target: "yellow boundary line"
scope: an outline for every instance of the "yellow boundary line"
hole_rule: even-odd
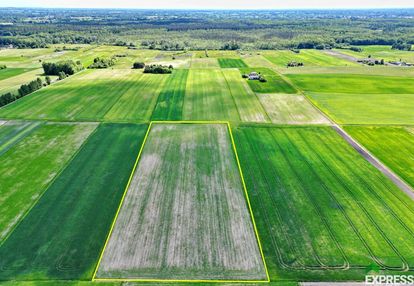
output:
[[[100,255],[99,259],[92,277],[92,281],[103,282],[147,282],[170,283],[269,283],[270,279],[262,247],[257,229],[248,194],[236,148],[231,128],[230,122],[226,121],[151,121],[148,128],[141,146],[136,160],[117,211],[113,221],[103,248]],[[96,275],[106,248],[114,228],[117,219],[136,169],[143,150],[153,124],[224,124],[227,126],[233,150],[236,160],[244,192],[253,226],[266,275],[266,280],[211,280],[193,279],[195,280],[187,279],[163,279],[141,278],[97,278]]]

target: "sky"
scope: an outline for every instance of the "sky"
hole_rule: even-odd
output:
[[[323,8],[401,8],[414,7],[414,0],[318,0],[226,0],[116,0],[118,1],[110,0],[0,0],[0,7],[42,7],[83,8],[131,8],[150,9],[154,8],[163,9],[274,9]]]

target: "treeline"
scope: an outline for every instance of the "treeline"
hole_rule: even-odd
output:
[[[102,69],[110,67],[116,64],[116,57],[108,58],[98,57],[96,58],[95,58],[93,63],[87,67],[90,69]]]
[[[45,80],[46,80],[44,84],[40,78],[38,78],[30,82],[31,83],[21,85],[16,94],[9,92],[0,96],[0,107],[8,104],[15,101],[16,100],[34,92],[40,89],[44,86],[52,84],[51,83],[51,78],[47,76]]]
[[[228,50],[249,49],[326,49],[347,46],[376,45],[392,45],[395,49],[408,50],[414,42],[414,9],[388,10],[346,10],[320,11],[316,10],[286,11],[155,11],[123,10],[121,14],[118,10],[80,9],[61,10],[47,9],[25,9],[7,9],[0,16],[0,23],[12,23],[12,25],[0,26],[0,46],[11,46],[19,48],[41,48],[56,44],[106,44],[124,46],[131,48],[141,47],[150,49],[174,51],[216,49]]]
[[[173,67],[172,65],[167,66],[155,64],[151,65],[146,65],[143,72],[145,73],[160,74],[167,74],[172,73]]]
[[[62,79],[74,74],[84,69],[83,64],[79,61],[75,62],[71,60],[67,61],[62,61],[54,63],[51,63],[45,62],[42,64],[44,71],[45,75],[52,75],[59,76],[59,79]]]

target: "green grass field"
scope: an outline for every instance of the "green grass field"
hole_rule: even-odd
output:
[[[367,75],[339,74],[288,74],[287,77],[298,87],[303,91],[327,93],[348,93],[371,94],[414,94],[414,82],[411,77],[402,77]]]
[[[19,70],[26,70],[26,72],[21,73],[11,77],[9,77],[0,81],[0,95],[4,94],[8,92],[17,93],[18,88],[23,84],[27,84],[31,81],[34,80],[39,77],[44,81],[45,77],[43,74],[43,70],[41,69],[37,69],[19,68]],[[54,79],[56,77],[50,77]]]
[[[346,131],[376,156],[381,161],[393,170],[402,178],[414,188],[414,129],[407,127],[394,127],[356,126],[344,126]]]
[[[19,75],[32,70],[33,69],[27,68],[8,68],[0,70],[0,81]]]
[[[306,66],[356,66],[359,64],[332,56],[326,54],[321,51],[313,50],[301,50],[299,54],[288,50],[283,51],[269,51],[263,52],[264,57],[268,60],[274,64],[279,67],[285,67],[290,61],[302,62],[306,68]],[[301,67],[297,68],[292,69],[301,69]]]
[[[22,85],[44,75],[41,66],[43,61],[80,60],[86,67],[97,57],[117,57],[116,65],[107,69],[85,70],[0,108],[0,285],[14,286],[89,285],[138,285],[133,282],[103,282],[98,278],[213,279],[267,279],[244,194],[241,178],[245,181],[271,281],[268,285],[297,285],[296,281],[363,281],[366,274],[414,274],[414,203],[409,197],[357,152],[329,126],[333,121],[341,126],[357,141],[414,188],[414,68],[383,66],[365,66],[316,50],[301,50],[299,54],[288,50],[222,50],[170,51],[98,45],[65,45],[78,50],[62,50],[63,43],[46,49],[0,49],[0,64],[6,64],[8,69],[0,71],[0,95],[10,91],[15,92]],[[354,56],[414,61],[413,52],[396,51],[384,46],[363,46],[364,51]],[[171,74],[147,74],[131,67],[135,61],[175,66]],[[216,121],[230,121],[244,177],[239,173],[226,124]],[[173,121],[153,124],[135,172],[131,173],[150,121]],[[241,74],[260,72],[268,82],[244,79]],[[163,282],[162,285],[212,285],[199,282]],[[304,63],[304,67],[287,68],[286,63],[292,60]],[[130,176],[131,182],[122,207],[121,201]],[[174,121],[204,121],[199,124],[190,123],[174,124]],[[237,285],[259,286],[264,283],[233,283]],[[157,282],[145,282],[149,286],[161,285]],[[337,50],[350,56],[355,52]],[[92,282],[96,269],[98,281]],[[225,286],[231,283],[216,283]]]
[[[238,59],[228,58],[220,58],[219,57],[218,62],[221,68],[243,68],[247,67],[246,63],[241,59],[237,58]]]
[[[7,121],[9,122],[0,123],[0,155],[1,155],[11,148],[14,145],[36,129],[40,125],[37,123],[28,122],[20,121]]]
[[[345,54],[350,55],[357,58],[367,58],[370,54],[372,58],[379,59],[383,59],[386,61],[399,61],[401,60],[410,63],[414,63],[414,53],[411,51],[406,51],[392,50],[391,46],[372,45],[374,46],[361,46],[363,52],[356,52],[349,50],[336,50],[339,52]]]
[[[111,120],[116,121],[131,121],[148,119],[151,112],[151,107],[155,104],[156,96],[162,82],[162,78],[155,75],[143,76],[138,72],[131,70],[88,70],[27,96],[1,109],[0,110],[0,117],[9,118],[44,119],[56,120],[83,121]],[[154,81],[159,78],[158,82]]]
[[[144,74],[137,73],[128,77],[128,81],[133,82],[134,86],[126,90],[118,100],[106,114],[105,113],[104,119],[111,122],[122,121],[132,122],[147,121],[151,118],[152,113],[157,102],[158,96],[163,88],[168,76],[164,75]]]
[[[333,119],[337,122],[343,124],[414,124],[414,116],[412,111],[414,110],[414,94],[356,94],[344,93],[340,94],[332,93],[307,93],[307,96],[320,108]]]
[[[185,93],[183,116],[183,120],[220,120],[241,121],[237,111],[235,103],[224,76],[220,69],[196,70],[195,69],[189,71]]]
[[[251,90],[249,86],[246,82],[242,77],[240,71],[237,69],[226,69],[222,71],[234,100],[239,114],[242,121],[255,122],[263,122],[270,121],[256,94]]]
[[[295,88],[293,87],[283,79],[275,72],[268,68],[241,68],[240,71],[244,74],[248,74],[251,72],[257,72],[262,74],[268,82],[261,82],[257,80],[248,80],[248,83],[253,91],[259,93],[279,93],[292,94],[297,92]]]
[[[93,130],[96,125],[88,124],[52,124],[45,124],[21,140],[0,156],[0,175],[1,189],[0,212],[0,241],[2,241],[5,237],[24,215],[28,209],[32,206],[41,195],[45,189],[75,153],[84,141]]]
[[[12,234],[0,247],[0,280],[8,279],[29,280],[62,279],[74,279],[91,280],[96,264],[117,208],[125,188],[147,126],[143,125],[113,125],[105,124],[98,127],[79,152],[61,174],[51,185],[46,192],[24,220],[18,226]],[[67,143],[70,138],[66,138],[66,149],[61,146],[60,151],[70,149]],[[48,169],[42,164],[43,169],[37,168],[37,172],[44,172]],[[20,200],[29,194],[19,194]],[[7,206],[13,205],[11,201],[7,201]],[[2,220],[4,211],[4,205],[2,205]],[[66,129],[75,125],[66,125]],[[53,134],[58,134],[56,128]]]
[[[252,202],[252,206],[264,246],[264,252],[272,279],[292,277],[299,279],[327,280],[344,279],[359,279],[374,265],[390,272],[393,268],[397,272],[407,268],[414,269],[414,223],[410,218],[414,212],[414,206],[411,200],[377,170],[366,161],[329,127],[304,127],[266,128],[240,127],[234,131],[244,174]]]
[[[182,69],[178,70],[175,70],[168,78],[165,83],[164,87],[158,97],[158,99],[152,115],[152,120],[181,120],[183,115],[183,108],[187,82],[188,74],[189,73],[187,69]]]

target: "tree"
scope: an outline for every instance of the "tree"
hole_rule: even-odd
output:
[[[143,69],[145,67],[145,63],[141,62],[134,62],[133,67],[133,69]]]
[[[47,85],[50,85],[51,84],[51,80],[50,76],[46,76],[45,79]]]
[[[53,75],[57,76],[62,72],[63,72],[67,75],[72,75],[84,69],[84,68],[80,61],[75,62],[71,60],[69,61],[63,61],[55,63],[48,63],[46,62],[42,64],[44,71],[45,75]]]
[[[57,75],[59,76],[59,80],[62,80],[66,78],[68,76],[62,71]]]

